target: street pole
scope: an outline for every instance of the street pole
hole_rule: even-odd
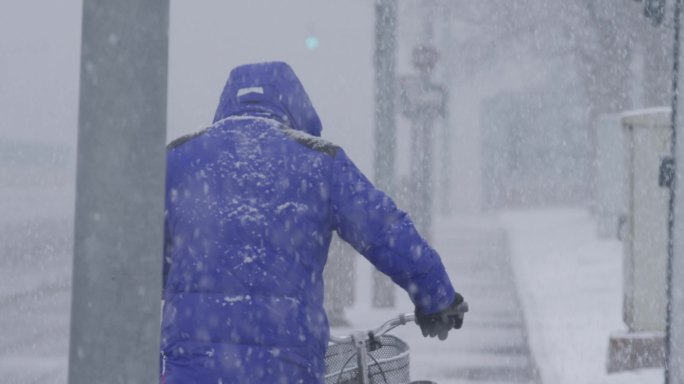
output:
[[[436,108],[430,103],[420,103],[413,120],[412,132],[413,136],[411,182],[413,190],[412,197],[412,214],[415,218],[416,226],[420,232],[428,241],[432,240],[432,215],[434,188],[432,176],[433,169],[433,158],[434,124],[438,113],[443,115],[443,98],[440,98],[440,107]],[[433,20],[434,2],[421,2],[424,10],[423,29],[423,36],[422,41],[413,51],[413,64],[419,72],[420,89],[424,95],[434,86],[431,79],[440,52],[432,44],[434,37]]]
[[[80,93],[73,273],[68,377],[70,384],[91,384],[106,383],[147,384],[159,381],[159,340],[163,231],[165,147],[169,7],[169,0],[83,0],[83,13]]]
[[[443,24],[442,49],[444,58],[442,68],[442,78],[441,82],[445,88],[446,92],[446,97],[441,125],[442,130],[441,145],[441,207],[440,212],[447,217],[451,216],[452,210],[452,198],[451,194],[452,178],[452,165],[451,153],[453,146],[451,142],[452,138],[451,125],[448,100],[452,78],[452,72],[453,58],[451,21],[452,15],[452,5],[449,1],[444,3]]]
[[[394,197],[395,187],[394,183],[395,165],[396,140],[395,108],[394,110],[395,96],[396,35],[396,0],[375,0],[375,50],[374,57],[375,79],[375,133],[374,172],[376,185]],[[390,279],[375,269],[373,275],[373,306],[379,308],[394,307],[394,286]]]
[[[424,108],[420,108],[417,115],[413,120],[412,128],[411,163],[411,185],[412,189],[411,206],[411,211],[416,227],[423,237],[424,237],[430,242],[432,238],[432,197],[433,193],[432,172],[432,167],[433,161],[432,156],[433,130],[434,120],[430,112]],[[430,80],[424,77],[422,81],[426,90]]]
[[[680,166],[684,161],[684,140],[679,140],[679,130],[684,124],[684,117],[681,112],[684,108],[684,98],[678,96],[679,81],[681,72],[682,52],[680,40],[681,26],[682,0],[676,0],[674,20],[675,29],[674,38],[674,49],[672,115],[672,135],[671,139],[674,162],[674,178],[672,188],[668,221],[669,242],[668,249],[667,293],[668,297],[666,332],[665,384],[684,384],[684,204],[682,200],[684,196],[684,167]]]
[[[432,221],[433,197],[435,190],[433,183],[433,157],[436,119],[445,116],[446,96],[446,90],[439,84],[433,83],[432,79],[441,52],[431,43],[434,39],[434,23],[435,15],[439,10],[434,3],[425,1],[421,3],[423,10],[423,36],[412,51],[412,63],[419,74],[401,77],[401,99],[402,113],[412,121],[411,134],[411,162],[410,177],[411,187],[410,212],[416,226],[421,235],[430,241],[432,237]]]

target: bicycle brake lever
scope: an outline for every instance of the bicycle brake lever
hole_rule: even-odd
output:
[[[369,336],[368,343],[368,348],[370,352],[375,351],[381,348],[382,348],[382,344],[379,339],[379,338],[375,336],[373,332],[369,332],[368,335]]]

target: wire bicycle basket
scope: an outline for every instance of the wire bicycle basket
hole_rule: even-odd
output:
[[[367,354],[367,359],[370,384],[394,384],[410,382],[409,361],[409,346],[399,338],[391,335],[381,335],[373,338],[370,342],[371,347]],[[353,344],[330,344],[326,353],[326,367],[325,384],[354,384],[362,382],[360,375],[361,370],[358,363],[358,347]]]
[[[416,318],[415,314],[407,313],[387,321],[377,328],[367,331],[357,331],[350,335],[338,337],[331,335],[325,358],[326,369],[325,384],[404,384],[435,383],[428,381],[410,381],[409,362],[409,348],[408,344],[396,336],[386,334],[398,326],[413,322]],[[460,313],[468,313],[468,304],[464,301],[455,309]]]

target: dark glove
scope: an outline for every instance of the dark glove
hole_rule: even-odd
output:
[[[468,306],[464,299],[460,294],[456,293],[454,300],[450,306],[438,312],[431,314],[423,314],[417,308],[415,312],[416,318],[416,322],[420,327],[424,337],[433,337],[437,336],[441,340],[446,340],[448,333],[451,329],[460,329],[463,323],[464,315],[468,310]]]

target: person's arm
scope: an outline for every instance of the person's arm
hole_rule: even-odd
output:
[[[417,231],[408,214],[399,209],[389,196],[375,187],[340,149],[334,159],[331,184],[331,200],[334,226],[341,238],[349,243],[378,269],[407,291],[418,312],[429,314],[445,309],[452,304],[456,295],[438,254]]]

